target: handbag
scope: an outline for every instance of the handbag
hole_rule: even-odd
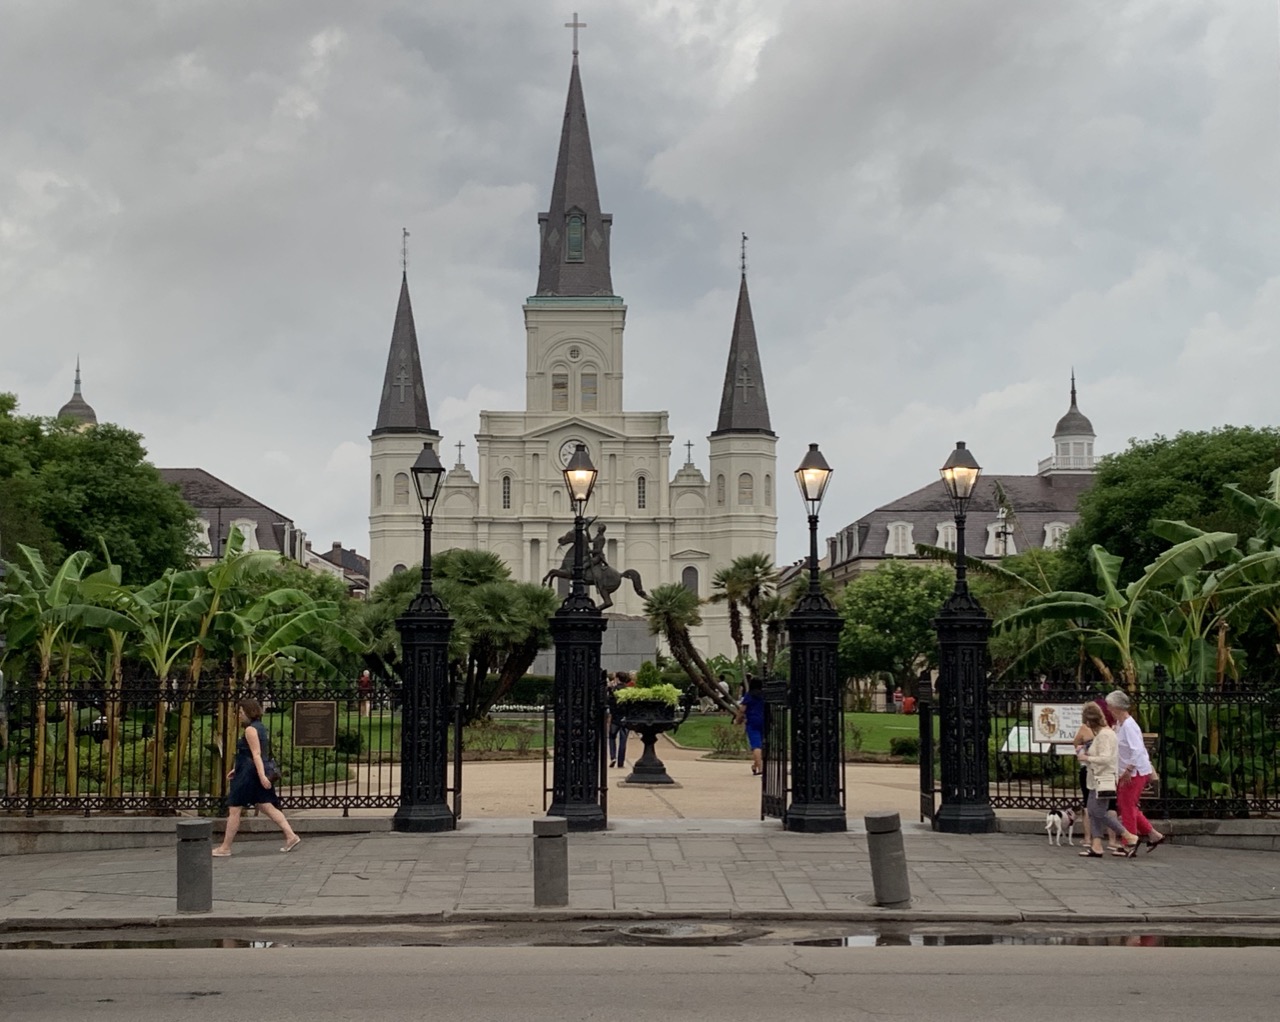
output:
[[[278,765],[273,757],[268,757],[263,764],[264,772],[274,788],[278,784],[281,778],[281,773]]]

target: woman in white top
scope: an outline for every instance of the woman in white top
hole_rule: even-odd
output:
[[[1082,711],[1082,726],[1088,728],[1093,736],[1090,742],[1076,751],[1079,761],[1087,766],[1089,846],[1080,853],[1081,857],[1103,857],[1102,836],[1105,830],[1112,830],[1124,843],[1124,850],[1117,849],[1112,854],[1133,857],[1138,847],[1138,838],[1125,829],[1115,815],[1115,806],[1118,756],[1116,735],[1107,724],[1101,708],[1093,701],[1084,704]]]
[[[1153,772],[1140,727],[1130,714],[1130,700],[1126,693],[1116,689],[1105,698],[1117,720],[1116,730],[1118,751],[1117,799],[1121,819],[1126,829],[1146,842],[1149,852],[1165,842],[1166,836],[1156,830],[1138,807],[1138,801]]]

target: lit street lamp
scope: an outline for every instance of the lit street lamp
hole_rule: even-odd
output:
[[[953,508],[956,530],[955,587],[934,621],[940,649],[937,701],[940,723],[941,804],[934,821],[938,831],[954,833],[985,833],[995,830],[995,816],[990,804],[988,770],[989,713],[987,704],[988,640],[992,625],[989,617],[967,588],[965,553],[965,513],[982,470],[964,442],[959,442],[939,472]]]
[[[784,817],[785,830],[807,832],[845,831],[847,823],[843,797],[841,753],[841,689],[837,667],[837,646],[843,621],[821,587],[818,557],[818,514],[832,471],[816,444],[811,444],[795,474],[808,514],[810,541],[808,589],[797,602],[787,621],[791,650],[790,709],[791,731],[791,802]]]
[[[552,801],[547,814],[566,818],[570,831],[603,830],[608,821],[600,798],[601,740],[605,694],[600,665],[602,638],[607,622],[587,593],[584,577],[585,510],[598,476],[584,444],[579,443],[562,474],[575,511],[573,575],[570,592],[550,623],[555,652]]]
[[[396,623],[401,635],[403,695],[400,804],[393,818],[394,831],[430,832],[455,829],[456,820],[447,802],[448,790],[446,772],[449,721],[452,703],[448,681],[448,650],[453,621],[432,589],[431,546],[432,514],[445,470],[433,448],[426,442],[410,470],[422,513],[423,541],[422,574],[419,592]]]

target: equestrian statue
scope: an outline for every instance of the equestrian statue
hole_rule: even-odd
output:
[[[584,581],[586,585],[595,587],[601,598],[600,609],[605,610],[613,605],[612,594],[619,589],[624,578],[632,582],[635,593],[641,598],[647,598],[647,594],[643,588],[640,574],[632,568],[620,572],[608,564],[604,554],[606,525],[598,524],[589,551],[584,551]],[[549,570],[542,580],[542,585],[549,585],[553,579],[573,580],[575,531],[571,530],[558,539],[557,546],[568,546],[560,567]]]

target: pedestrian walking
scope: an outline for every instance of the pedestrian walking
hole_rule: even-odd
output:
[[[302,841],[293,830],[281,809],[278,793],[275,787],[279,774],[271,754],[270,736],[261,720],[262,708],[257,698],[247,697],[237,702],[237,713],[243,732],[237,742],[235,759],[228,777],[231,783],[227,798],[228,816],[222,842],[211,851],[214,857],[229,857],[238,830],[243,809],[248,806],[255,806],[279,827],[285,840],[280,852],[288,853]]]
[[[748,672],[744,689],[735,718],[735,723],[744,725],[747,739],[752,755],[752,775],[760,775],[763,769],[762,756],[762,747],[765,716],[765,705],[762,692],[762,681]]]
[[[1167,836],[1156,830],[1138,807],[1139,798],[1154,773],[1140,728],[1130,713],[1131,704],[1128,695],[1120,690],[1115,690],[1105,698],[1117,721],[1116,732],[1118,748],[1117,800],[1119,812],[1125,828],[1146,843],[1149,853],[1166,841]]]
[[[370,670],[364,670],[359,677],[358,681],[359,705],[359,713],[361,717],[370,717],[373,686]]]
[[[1086,772],[1087,795],[1086,800],[1086,849],[1079,853],[1081,857],[1103,857],[1103,833],[1108,831],[1117,835],[1125,848],[1114,850],[1112,854],[1128,857],[1135,855],[1138,847],[1138,838],[1126,829],[1115,816],[1118,754],[1118,742],[1115,733],[1107,723],[1102,710],[1095,701],[1084,703],[1082,710],[1082,729],[1090,731],[1091,739],[1077,748],[1077,757]]]
[[[621,725],[616,698],[617,691],[632,684],[630,676],[627,672],[616,672],[608,682],[607,698],[609,714],[608,749],[611,767],[622,768],[625,763],[625,755],[629,731]]]

